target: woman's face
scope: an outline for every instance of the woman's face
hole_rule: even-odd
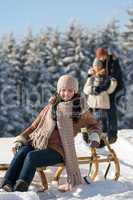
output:
[[[103,68],[100,66],[95,66],[97,65],[93,66],[93,68],[95,71],[96,72],[97,72]]]
[[[73,89],[72,88],[66,89],[67,88],[62,88],[59,93],[60,96],[62,100],[67,101],[72,99],[75,93]]]

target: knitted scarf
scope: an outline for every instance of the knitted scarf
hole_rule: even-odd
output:
[[[82,97],[77,97],[71,101],[63,102],[61,102],[57,105],[56,116],[57,121],[53,120],[52,115],[52,105],[48,105],[48,108],[41,120],[37,128],[30,136],[32,140],[32,144],[35,148],[40,149],[46,149],[48,144],[48,140],[50,137],[57,123],[57,125],[65,155],[65,163],[67,174],[67,180],[71,187],[82,183],[82,180],[80,172],[78,165],[76,153],[74,143],[73,122],[73,117],[77,116],[79,118],[83,113],[87,111],[87,107],[86,100],[84,96],[80,96]],[[80,113],[79,110],[79,106],[76,102],[80,102]],[[76,112],[76,107],[78,108],[78,112]]]

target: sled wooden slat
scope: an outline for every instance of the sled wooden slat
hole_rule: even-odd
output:
[[[0,170],[3,171],[8,169],[9,165],[10,164],[6,164],[2,163],[0,165]]]

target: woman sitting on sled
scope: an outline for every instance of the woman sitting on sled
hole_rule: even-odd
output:
[[[67,175],[67,183],[63,185],[60,185],[58,189],[61,191],[66,191],[71,190],[71,188],[75,186],[83,183],[83,179],[81,176],[77,160],[74,144],[74,138],[82,127],[86,127],[89,133],[93,136],[90,144],[93,148],[99,146],[100,141],[100,137],[101,130],[98,123],[94,118],[87,110],[85,100],[78,92],[78,84],[77,80],[73,77],[69,75],[64,75],[59,78],[57,85],[57,95],[53,96],[50,100],[47,106],[43,108],[31,125],[19,135],[15,139],[14,147],[15,149],[19,146],[21,146],[16,153],[8,168],[3,180],[2,185],[3,190],[8,191],[27,191],[30,184],[33,178],[38,167],[45,167],[55,165],[55,164],[64,162],[65,164]]]

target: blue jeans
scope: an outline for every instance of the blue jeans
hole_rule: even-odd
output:
[[[108,127],[109,127],[108,123],[108,119],[107,114],[108,110],[106,109],[97,109],[93,110],[94,109],[90,110],[94,116],[95,118],[99,123],[103,132],[106,133],[108,133]]]
[[[117,109],[115,101],[115,96],[114,98],[113,93],[111,97],[110,95],[110,102],[111,106],[109,110],[108,111],[109,128],[108,132],[108,136],[109,140],[114,137],[117,137],[118,131],[117,116]]]
[[[61,155],[56,151],[51,148],[48,148],[44,150],[35,150],[32,146],[28,145],[23,145],[15,155],[5,175],[4,180],[4,184],[8,184],[12,186],[13,187],[18,179],[21,179],[25,181],[29,184],[30,184],[34,176],[37,167],[41,167],[43,166],[45,167],[54,165],[58,163],[62,163],[63,161],[63,159]]]

